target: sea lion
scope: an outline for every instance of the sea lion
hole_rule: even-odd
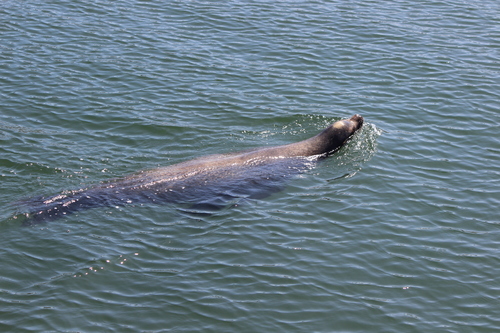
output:
[[[235,153],[211,155],[156,169],[144,171],[85,189],[67,191],[55,196],[33,198],[27,202],[29,213],[25,213],[26,219],[25,224],[33,224],[59,218],[85,208],[109,206],[121,206],[127,204],[150,202],[172,202],[189,204],[196,208],[213,209],[222,207],[232,200],[244,198],[259,198],[281,189],[284,179],[310,168],[320,159],[326,157],[335,152],[347,142],[363,125],[363,117],[355,115],[350,118],[337,121],[312,138],[295,143],[273,147],[261,148]]]

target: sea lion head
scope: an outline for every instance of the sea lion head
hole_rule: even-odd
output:
[[[337,150],[347,142],[363,125],[363,117],[357,114],[348,119],[344,119],[337,121],[331,125],[318,135],[323,142],[323,148],[322,146],[323,153],[329,154]]]
[[[361,128],[363,124],[363,117],[358,114],[355,115],[351,117],[352,118],[340,120],[332,124],[333,128],[344,132],[350,136],[355,132]]]

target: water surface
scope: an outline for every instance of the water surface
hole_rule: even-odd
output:
[[[116,332],[174,331],[261,332],[277,331],[318,332],[490,332],[500,328],[498,313],[500,262],[498,258],[500,166],[499,111],[500,5],[495,1],[284,2],[229,2],[177,1],[171,2],[95,1],[4,1],[0,10],[0,179],[3,185],[0,194],[0,331],[33,332],[49,331]],[[198,156],[294,142],[309,138],[334,121],[360,113],[368,124],[347,146],[315,168],[289,181],[284,190],[262,199],[249,200],[208,215],[195,215],[178,205],[140,205],[92,209],[37,227],[22,227],[12,203],[31,196],[56,194],[143,170],[180,162]]]

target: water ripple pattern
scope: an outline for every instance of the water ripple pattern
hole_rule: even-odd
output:
[[[500,232],[500,143],[499,134],[500,112],[500,4],[495,0],[475,1],[239,1],[67,1],[5,0],[0,9],[0,207],[0,332],[364,332],[491,332],[499,330],[500,264],[498,245]],[[84,187],[134,172],[169,165],[200,156],[296,142],[312,136],[332,122],[359,113],[366,119],[365,127],[347,146],[315,167],[290,180],[283,190],[263,199],[246,200],[211,214],[196,214],[180,205],[136,205],[88,210],[51,223],[24,228],[17,217],[15,201]]]

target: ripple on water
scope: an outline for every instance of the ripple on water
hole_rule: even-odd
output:
[[[46,3],[8,1],[4,4],[0,75],[2,107],[0,123],[0,178],[5,191],[0,192],[1,224],[0,330],[9,331],[98,331],[105,327],[113,331],[301,331],[481,331],[493,331],[500,325],[498,321],[498,163],[498,83],[496,2],[439,2],[277,3],[212,2],[134,3],[84,2]],[[242,201],[213,214],[196,214],[182,206],[136,206],[92,210],[66,218],[63,222],[22,229],[5,203],[21,198],[85,186],[143,169],[175,163],[195,156],[298,141],[325,127],[335,117],[362,113],[368,124],[343,150],[289,183],[283,191],[264,199]]]

